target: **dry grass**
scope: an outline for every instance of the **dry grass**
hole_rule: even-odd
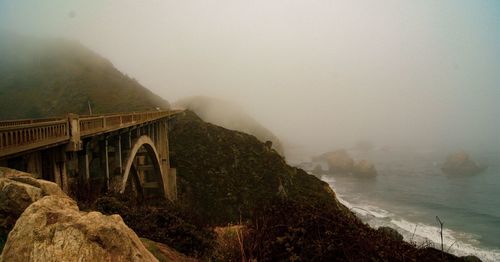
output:
[[[245,226],[241,225],[234,225],[223,227],[216,227],[214,231],[216,235],[215,247],[213,255],[213,258],[218,261],[250,261],[246,254],[245,249],[246,239],[248,239],[248,230]]]

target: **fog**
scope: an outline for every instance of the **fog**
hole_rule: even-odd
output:
[[[348,147],[360,140],[368,140],[379,146],[408,146],[420,149],[500,149],[500,3],[496,1],[402,1],[398,0],[360,1],[294,1],[246,1],[242,0],[192,1],[0,1],[0,29],[28,34],[75,39],[107,58],[120,70],[171,102],[189,96],[199,95],[222,98],[237,104],[280,138],[288,152],[301,150],[315,154],[341,147]]]

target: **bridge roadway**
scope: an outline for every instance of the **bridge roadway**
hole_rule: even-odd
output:
[[[116,190],[123,193],[129,183],[135,183],[141,193],[145,190],[146,185],[155,184],[147,181],[140,165],[145,159],[137,159],[137,155],[149,153],[151,160],[142,166],[154,166],[160,178],[157,182],[163,183],[163,192],[166,197],[173,199],[172,186],[164,179],[173,180],[167,176],[170,170],[167,129],[168,125],[168,120],[183,110],[168,110],[166,111],[157,111],[93,115],[84,115],[68,114],[67,117],[38,119],[29,119],[0,121],[0,166],[10,166],[30,172],[58,183],[67,193],[69,190],[67,168],[72,169],[79,176],[83,176],[86,183],[90,185],[90,163],[92,156],[92,150],[101,152],[94,152],[93,157],[104,163],[102,170],[106,177],[105,188],[111,191],[110,180],[109,146],[107,142],[114,142],[113,148],[114,166],[119,165],[119,173],[123,180]],[[122,155],[129,153],[135,149],[134,155],[127,155],[127,167],[122,166]],[[132,182],[128,181],[129,172],[135,172],[137,177]],[[47,169],[47,159],[52,159],[51,167]],[[76,163],[70,164],[74,159],[78,159]],[[129,141],[123,143],[122,138]],[[122,147],[128,148],[122,152]]]

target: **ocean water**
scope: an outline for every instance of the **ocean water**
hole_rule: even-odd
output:
[[[432,245],[440,249],[441,245],[439,224],[436,220],[437,215],[444,224],[444,250],[460,256],[473,254],[485,261],[500,261],[500,152],[493,152],[474,155],[474,159],[489,166],[485,173],[469,176],[454,176],[441,173],[443,154],[432,152],[374,151],[368,153],[350,152],[355,159],[368,159],[375,164],[379,175],[375,178],[360,178],[350,175],[325,175],[321,178],[330,184],[343,204],[347,206],[364,221],[373,227],[389,226],[397,230],[404,236],[405,240],[414,242],[418,245]]]

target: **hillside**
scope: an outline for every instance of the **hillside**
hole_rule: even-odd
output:
[[[218,261],[239,260],[242,256],[239,244],[232,258],[214,242],[214,236],[206,231],[218,226],[243,225],[242,232],[238,233],[245,257],[261,261],[467,261],[452,255],[443,253],[431,247],[407,243],[388,231],[372,229],[355,217],[351,211],[339,203],[334,192],[326,183],[300,169],[287,165],[281,156],[251,135],[226,129],[203,121],[192,112],[187,111],[170,122],[170,141],[177,168],[178,196],[179,200],[171,210],[161,207],[149,208],[146,213],[143,207],[134,208],[127,204],[127,212],[122,214],[127,224],[141,236],[170,245],[185,253],[207,260],[211,257]],[[122,212],[124,206],[104,200],[100,202],[100,210]],[[169,224],[164,221],[176,221]]]
[[[177,108],[184,108],[192,111],[205,121],[219,126],[253,135],[263,142],[270,141],[273,143],[272,147],[283,156],[284,152],[283,146],[279,138],[256,120],[250,116],[242,109],[237,105],[225,100],[212,97],[200,96],[193,96],[176,101],[173,105]]]
[[[91,105],[94,113],[102,113],[132,111],[150,110],[156,107],[169,108],[169,103],[151,92],[136,81],[120,72],[107,60],[78,43],[61,39],[50,39],[20,36],[0,31],[0,86],[0,120],[22,118],[31,118],[64,115],[69,112],[84,114],[88,114],[88,101]]]
[[[226,129],[203,121],[196,115],[187,110],[185,114],[177,117],[171,122],[170,143],[171,151],[175,154],[178,176],[178,192],[180,201],[204,218],[207,223],[214,224],[237,223],[241,218],[248,219],[253,218],[253,212],[260,208],[264,205],[283,198],[290,198],[306,202],[325,202],[329,205],[334,206],[341,212],[346,212],[345,208],[336,201],[335,194],[327,184],[302,170],[289,166],[277,152],[267,147],[255,137],[247,134]]]

